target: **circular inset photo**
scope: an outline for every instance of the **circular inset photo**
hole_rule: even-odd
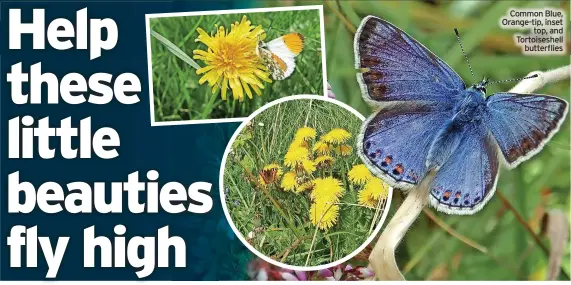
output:
[[[297,95],[278,100],[259,109],[243,122],[232,137],[223,158],[220,176],[221,196],[225,213],[234,232],[247,247],[261,258],[275,265],[294,270],[318,270],[335,266],[350,259],[362,250],[377,234],[387,214],[393,190],[369,171],[359,158],[354,146],[364,117],[343,103],[322,96],[308,95]]]

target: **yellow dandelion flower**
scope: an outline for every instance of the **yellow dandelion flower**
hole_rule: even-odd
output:
[[[295,190],[296,193],[300,193],[307,190],[311,190],[314,186],[313,182],[311,181],[307,181],[296,187]]]
[[[326,142],[320,141],[314,144],[312,151],[316,153],[322,155],[326,155],[330,153],[331,148]]]
[[[302,162],[302,161],[307,159],[309,155],[309,152],[307,148],[302,147],[298,146],[294,146],[289,149],[285,156],[284,163],[286,166],[291,167],[295,167],[297,164]]]
[[[379,199],[375,199],[372,194],[372,188],[367,188],[360,191],[359,190],[358,197],[358,203],[361,205],[368,207],[376,207]]]
[[[348,173],[348,177],[351,182],[358,185],[365,185],[373,176],[366,166],[363,164],[359,164],[352,167],[352,168]]]
[[[316,136],[316,130],[310,127],[303,127],[298,129],[295,136],[295,140],[307,141],[315,138]]]
[[[304,171],[309,174],[313,173],[316,169],[316,163],[308,159],[305,159],[300,162],[302,163],[300,163]]]
[[[291,144],[290,145],[289,149],[299,147],[308,148],[309,146],[308,141],[303,140],[298,138],[299,137],[295,137]]]
[[[335,150],[337,153],[338,154],[342,156],[349,156],[352,152],[353,148],[350,145],[344,144],[336,147]]]
[[[377,199],[383,199],[387,197],[388,195],[388,185],[378,178],[373,176],[370,179],[365,185],[363,191],[370,191],[370,194],[372,198]]]
[[[342,183],[338,180],[332,177],[328,177],[324,178],[318,178],[313,180],[314,186],[313,190],[311,194],[311,199],[317,202],[322,201],[335,203],[338,202],[341,197],[344,193],[345,189],[342,187]]]
[[[347,131],[341,128],[337,128],[332,130],[323,136],[322,135],[322,140],[325,142],[332,144],[338,144],[345,143],[350,137],[351,139],[351,134]]]
[[[330,228],[336,224],[339,214],[339,205],[332,205],[332,203],[318,201],[318,202],[312,204],[310,211],[310,219],[313,225],[322,230],[325,230]]]
[[[314,162],[319,166],[325,167],[331,165],[335,160],[334,158],[328,155],[323,155],[315,158]]]
[[[257,95],[261,95],[261,89],[265,89],[262,81],[268,82],[272,82],[266,67],[261,63],[259,58],[256,53],[258,39],[265,37],[265,32],[261,26],[253,27],[245,15],[240,22],[235,22],[228,31],[222,26],[218,27],[215,35],[210,35],[201,28],[196,29],[199,34],[196,40],[203,43],[207,46],[206,50],[197,49],[193,51],[194,59],[201,60],[207,65],[195,71],[197,75],[205,74],[199,80],[199,85],[207,82],[212,89],[212,93],[215,95],[220,87],[222,100],[226,100],[228,88],[231,89],[234,100],[244,101],[244,92],[251,100],[252,96],[252,88]]]
[[[283,172],[281,168],[282,167],[275,163],[264,166],[258,177],[258,180],[261,185],[266,185],[274,183],[274,182],[282,176]]]
[[[282,188],[286,191],[291,191],[296,189],[297,185],[296,175],[295,172],[288,172],[284,174],[281,184],[281,188]]]

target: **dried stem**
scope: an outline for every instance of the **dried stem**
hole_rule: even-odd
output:
[[[304,127],[307,127],[307,124],[311,113],[311,109],[313,100],[310,100],[309,106],[308,108],[308,112],[304,123]]]
[[[533,230],[527,222],[511,204],[507,198],[499,191],[496,192],[496,193],[506,208],[512,212],[518,221],[526,230],[532,237],[537,245],[539,246],[546,255],[549,255],[549,250],[541,241],[539,237]]]
[[[291,252],[292,251],[298,247],[301,243],[303,241],[306,239],[310,238],[312,236],[306,236],[298,238],[291,246],[290,246],[281,254],[277,255],[275,259],[277,259],[281,257],[280,262],[284,263],[287,258]]]
[[[345,17],[336,9],[332,1],[326,1],[325,3],[336,16],[343,22],[346,27],[351,33],[355,33],[356,31],[356,27]]]
[[[561,67],[548,71],[544,72],[540,71],[534,71],[529,73],[528,76],[536,74],[538,75],[538,77],[524,80],[520,81],[517,85],[510,90],[510,92],[517,93],[531,93],[543,87],[547,84],[556,82],[570,77],[571,65]]]
[[[427,216],[439,226],[452,236],[456,238],[467,245],[485,254],[489,253],[488,252],[487,248],[483,246],[463,235],[457,232],[443,221],[436,216],[433,212],[428,209],[425,208],[423,211]]]
[[[428,202],[428,194],[429,184],[431,180],[428,176],[419,186],[411,190],[404,201],[388,224],[379,238],[369,257],[369,261],[378,279],[383,280],[404,280],[404,276],[401,273],[396,262],[395,255],[395,251],[398,245],[412,224],[417,218],[422,211],[424,207]]]

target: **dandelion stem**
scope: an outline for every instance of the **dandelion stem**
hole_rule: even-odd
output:
[[[371,207],[357,204],[351,203],[335,203],[335,205],[343,205],[354,206],[366,208],[371,209],[375,209],[375,207]]]
[[[311,244],[309,249],[308,254],[306,261],[305,266],[308,266],[310,259],[312,251],[316,238],[318,230],[318,228],[316,225],[314,232]],[[321,218],[320,221],[321,223]]]
[[[336,203],[331,203],[331,205],[324,211],[316,225],[314,233],[312,240],[312,242],[309,249],[308,255],[306,261],[305,266],[308,266],[310,259],[312,251],[316,238],[318,230],[318,225],[319,225],[326,214],[331,208]]]
[[[377,221],[379,215],[381,211],[382,205],[385,199],[379,198],[376,208],[375,213],[372,220],[370,228],[368,234],[370,235],[372,232]]]

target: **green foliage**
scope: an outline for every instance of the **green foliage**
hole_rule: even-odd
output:
[[[226,191],[226,203],[235,226],[241,233],[257,250],[274,259],[291,265],[304,266],[309,252],[311,257],[308,265],[314,266],[339,260],[356,250],[370,236],[369,232],[372,222],[376,224],[379,220],[372,221],[376,210],[351,204],[357,204],[357,192],[346,180],[348,169],[361,162],[353,151],[348,157],[335,156],[336,160],[332,167],[316,171],[318,177],[331,176],[342,181],[345,188],[345,194],[341,200],[340,213],[337,223],[327,231],[317,230],[311,223],[309,215],[311,204],[308,191],[297,193],[293,191],[286,192],[279,188],[281,179],[265,188],[284,212],[279,211],[255,180],[265,165],[276,163],[283,166],[284,157],[298,129],[305,126],[315,128],[318,137],[334,128],[343,128],[353,135],[347,143],[353,145],[362,121],[353,114],[335,104],[320,100],[299,99],[286,102],[273,106],[259,114],[241,132],[232,145],[232,149],[226,161],[223,180]],[[311,247],[312,239],[316,232],[315,244]],[[286,258],[282,256],[289,251]],[[284,166],[283,171],[288,171]]]
[[[198,85],[199,77],[194,68],[176,55],[177,53],[155,37],[151,37],[151,50],[155,121],[189,120],[246,117],[266,103],[282,97],[298,94],[323,94],[323,86],[321,44],[319,12],[315,9],[306,11],[291,11],[180,17],[154,18],[150,20],[150,29],[166,39],[192,58],[194,49],[206,49],[205,45],[195,41],[198,35],[196,29],[200,27],[210,34],[216,30],[216,25],[221,25],[229,30],[231,24],[241,19],[243,15],[247,16],[254,26],[261,25],[266,32],[266,42],[290,32],[298,32],[304,35],[305,39],[304,48],[300,55],[296,57],[296,70],[288,79],[266,83],[261,96],[254,95],[253,99],[245,98],[244,102],[240,103],[232,99],[229,90],[229,99],[225,101],[221,100],[220,94],[213,95],[207,84]],[[203,68],[203,61],[195,61]]]
[[[356,27],[365,15],[375,15],[386,19],[410,34],[443,59],[470,84],[486,76],[495,80],[522,77],[535,70],[547,70],[570,64],[569,56],[523,56],[512,40],[513,31],[500,29],[498,21],[512,7],[561,7],[563,1],[437,1],[437,5],[419,1],[332,1],[325,4],[326,42],[328,79],[338,99],[354,107],[366,116],[372,112],[362,99],[355,75],[353,52],[353,33],[348,25]],[[437,216],[460,233],[489,249],[486,254],[468,246],[433,223],[423,215],[407,234],[404,242],[399,249],[399,263],[409,269],[405,274],[406,279],[423,280],[428,278],[462,280],[521,280],[543,278],[549,260],[534,242],[531,236],[502,203],[498,197],[494,197],[482,211],[472,216],[458,217],[441,214]],[[570,183],[569,118],[558,133],[540,154],[513,170],[502,169],[498,185],[498,189],[528,222],[535,232],[539,234],[542,214],[546,211],[557,208],[569,214],[570,202],[569,195]],[[569,101],[570,86],[568,80],[551,84],[536,92],[558,96]],[[472,78],[454,35],[453,28],[458,28],[477,78]],[[514,83],[489,85],[488,94],[509,90]],[[569,251],[567,250],[562,267],[569,273]],[[398,203],[393,203],[392,208],[399,207]]]

